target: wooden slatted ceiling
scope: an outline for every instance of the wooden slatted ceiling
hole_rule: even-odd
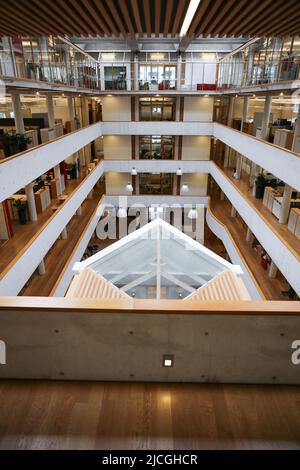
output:
[[[0,35],[12,35],[31,36],[45,34],[67,34],[71,36],[121,36],[152,34],[165,36],[170,35],[174,36],[179,35],[190,0],[36,0],[0,0]],[[201,0],[190,26],[187,35],[191,37],[206,36],[254,36],[295,35],[300,34],[300,15],[299,0]]]
[[[197,37],[201,35],[205,36],[209,35],[216,36],[272,36],[295,35],[300,34],[300,15],[299,0],[201,0],[192,22],[188,31],[188,36],[193,36]]]
[[[165,36],[179,34],[190,0],[42,0],[0,0],[0,6],[2,14],[0,18],[0,35],[14,35],[29,36],[45,34],[67,34],[71,36],[119,36],[153,34],[157,36],[161,34]]]

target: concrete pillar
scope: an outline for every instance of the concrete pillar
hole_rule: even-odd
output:
[[[231,215],[229,216],[233,217],[236,217],[237,213],[237,212],[234,206],[232,204],[231,211]]]
[[[239,154],[237,154],[236,171],[236,178],[237,180],[241,178],[242,168],[242,156]]]
[[[248,226],[246,236],[246,241],[250,244],[252,244],[254,240],[254,235],[250,229],[249,228]]]
[[[177,87],[176,85],[177,90],[180,90],[181,88],[181,77],[182,61],[182,57],[180,56],[178,57],[177,72]]]
[[[28,207],[30,220],[32,221],[36,221],[37,219],[37,214],[35,200],[34,196],[33,187],[32,183],[29,183],[29,184],[25,186],[25,192],[26,194]]]
[[[86,96],[82,96],[81,98],[82,118],[82,127],[85,127],[89,125],[89,114],[88,103],[88,99]],[[88,165],[91,159],[91,144],[89,144],[84,147],[85,165],[86,166]]]
[[[54,167],[54,176],[58,181],[58,194],[60,195],[62,193],[61,180],[60,166],[59,164]]]
[[[42,260],[38,266],[37,270],[38,269],[39,276],[40,275],[44,275],[46,272],[44,260]]]
[[[243,131],[243,127],[244,123],[246,123],[248,118],[249,102],[249,96],[244,96],[243,105],[243,113],[241,122],[241,126],[240,130]]]
[[[20,94],[16,93],[12,93],[11,97],[12,99],[12,104],[14,115],[15,125],[16,129],[16,133],[20,134],[24,134],[25,130],[21,106]]]
[[[229,101],[228,113],[227,120],[227,126],[230,127],[231,127],[233,118],[234,108],[234,103],[235,99],[234,96],[230,96]],[[229,163],[229,157],[231,148],[228,146],[226,146],[224,160],[224,167],[228,167]]]
[[[290,201],[292,193],[292,189],[289,185],[285,184],[283,196],[280,213],[279,216],[279,223],[284,224],[286,224],[288,220],[290,207]]]
[[[71,122],[71,130],[74,131],[76,127],[75,122],[75,112],[74,108],[73,97],[72,95],[68,95],[67,98],[68,107],[69,119]]]
[[[139,78],[138,74],[139,70],[138,58],[136,54],[135,53],[134,60],[134,81],[133,86],[134,84],[134,90],[136,90],[136,92],[139,88],[138,84],[139,82]],[[132,87],[132,84],[131,85]]]
[[[272,105],[272,96],[267,94],[264,105],[264,110],[262,122],[262,130],[261,139],[264,140],[268,140],[269,128],[270,117]]]
[[[300,107],[299,105],[298,116],[297,114],[297,119],[294,130],[294,135],[292,147],[292,150],[295,150],[296,142],[296,138],[300,136]]]
[[[47,93],[46,96],[47,109],[48,117],[49,128],[51,128],[55,129],[55,123],[54,104],[53,96]]]
[[[82,206],[79,206],[79,207],[76,212],[76,215],[81,216],[82,214]]]
[[[65,227],[61,233],[61,238],[63,239],[67,239],[67,228]]]
[[[269,268],[268,276],[271,278],[275,278],[277,274],[278,269],[277,268],[277,267],[273,261],[272,260]]]

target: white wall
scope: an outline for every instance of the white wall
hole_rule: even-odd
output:
[[[131,97],[129,96],[122,97],[118,96],[102,96],[102,117],[103,121],[131,121]]]
[[[184,99],[184,116],[183,120],[188,121],[209,122],[213,120],[213,107],[214,99],[213,97],[195,96],[186,96]]]
[[[197,195],[202,196],[206,196],[207,194],[207,180],[208,176],[207,174],[199,173],[192,173],[186,174],[184,173],[182,179],[181,177],[181,182],[183,183],[187,183],[189,187],[189,189],[188,193],[184,193],[180,192],[180,195],[185,196],[183,195],[195,196]]]
[[[104,158],[112,160],[124,160],[132,158],[131,141],[131,136],[123,136],[111,135],[109,136],[104,136],[103,140],[104,152]]]
[[[131,194],[126,191],[126,186],[129,180],[130,182],[132,177],[125,173],[109,172],[105,174],[106,190],[106,194],[109,195],[126,195]]]
[[[210,143],[211,139],[207,136],[183,136],[182,149],[182,160],[210,160]]]

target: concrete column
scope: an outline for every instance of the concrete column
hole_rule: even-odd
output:
[[[88,100],[86,96],[82,96],[81,98],[82,118],[82,127],[85,127],[89,125],[89,115],[88,104]],[[84,147],[85,165],[86,166],[87,166],[91,159],[91,145],[89,144]]]
[[[54,167],[54,176],[58,181],[58,190],[59,196],[62,192],[61,183],[61,175],[60,170],[60,166],[59,164]]]
[[[25,186],[25,192],[26,194],[28,207],[30,220],[32,221],[36,221],[37,219],[37,214],[35,200],[34,196],[33,187],[32,183],[29,183],[29,184]]]
[[[25,133],[25,129],[22,112],[21,107],[21,105],[20,94],[16,93],[12,93],[11,96],[12,100],[12,104],[14,115],[15,125],[16,129],[16,133],[20,134],[24,134]]]
[[[231,127],[233,118],[234,108],[234,103],[235,99],[234,96],[230,96],[229,101],[228,113],[227,120],[227,126],[230,127]],[[229,163],[229,157],[231,148],[228,146],[226,146],[224,160],[224,167],[228,167]]]
[[[47,108],[48,118],[49,128],[51,128],[55,129],[55,120],[54,107],[54,103],[53,96],[50,94],[46,94],[46,98]]]
[[[264,110],[262,122],[262,132],[261,139],[263,140],[267,140],[269,131],[270,113],[271,113],[272,103],[272,96],[267,94],[264,105]]]
[[[300,136],[300,105],[299,108],[297,118],[296,125],[295,123],[294,135],[292,147],[292,150],[295,150],[296,140],[296,138]]]
[[[234,206],[232,204],[231,211],[231,217],[236,217],[237,213],[237,212]]]
[[[139,187],[139,175],[136,175],[135,178],[135,194],[138,195],[140,194]]]
[[[243,105],[243,113],[241,122],[241,126],[240,130],[243,131],[243,127],[244,123],[246,123],[248,118],[249,102],[249,96],[244,96]]]
[[[182,57],[180,56],[178,57],[177,70],[177,90],[180,90],[181,88],[181,75],[182,61]]]
[[[273,261],[272,260],[270,265],[268,274],[269,278],[275,278],[277,274],[278,269],[277,268],[277,267]]]
[[[39,276],[40,275],[44,275],[46,272],[44,260],[42,260],[38,266],[37,270],[38,269]]]
[[[75,112],[74,108],[73,99],[72,95],[68,95],[67,98],[68,108],[69,118],[71,122],[71,130],[74,131],[76,127],[75,124]]]
[[[236,171],[236,179],[240,179],[242,171],[242,156],[239,154],[237,154]]]
[[[76,215],[81,216],[82,214],[82,206],[79,206],[79,207],[76,212]]]
[[[250,229],[249,228],[248,226],[246,236],[246,241],[250,244],[252,244],[254,240],[254,235]]]
[[[136,90],[136,92],[139,88],[138,84],[139,82],[139,78],[138,73],[139,69],[138,58],[136,54],[134,57],[134,81],[133,86],[134,84],[134,90]]]
[[[279,216],[279,223],[284,224],[286,224],[288,220],[290,207],[290,201],[292,193],[292,189],[289,185],[285,184],[283,196],[280,213]]]
[[[67,239],[67,228],[65,227],[61,233],[61,238],[63,239]]]

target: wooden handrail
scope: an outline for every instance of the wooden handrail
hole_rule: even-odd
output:
[[[105,195],[102,195],[102,196],[99,202],[93,212],[84,230],[81,234],[66,262],[50,293],[49,296],[54,296],[55,292],[63,277],[75,253],[78,247],[86,233],[87,229],[88,229],[90,224],[94,218],[100,205],[102,204],[105,199]]]
[[[128,308],[122,301],[114,299],[77,299],[53,297],[26,297],[20,296],[14,297],[0,297],[0,311],[19,311],[23,316],[29,311],[46,311],[50,313],[56,311],[62,314],[69,312],[92,312],[102,314],[113,313],[149,314],[147,315],[163,314],[174,315],[178,314],[201,315],[242,315],[285,316],[296,316],[300,315],[300,301],[196,301],[184,302],[181,300],[157,300],[153,299],[145,300],[133,300],[132,308]]]
[[[8,271],[12,269],[12,268],[21,257],[29,248],[32,244],[38,237],[55,218],[57,215],[64,207],[70,200],[80,189],[86,182],[89,177],[93,174],[102,162],[101,160],[95,167],[80,183],[68,196],[68,197],[57,209],[34,235],[29,241],[29,242],[24,245],[18,253],[16,257],[10,262],[0,274],[0,280],[4,278]]]
[[[249,267],[247,262],[241,252],[233,237],[232,236],[230,231],[226,225],[218,219],[212,211],[211,206],[211,199],[209,196],[208,199],[207,210],[217,223],[223,227],[226,232],[239,256],[242,260],[245,267],[254,284],[262,299],[262,300],[266,300],[266,298],[264,294]]]

